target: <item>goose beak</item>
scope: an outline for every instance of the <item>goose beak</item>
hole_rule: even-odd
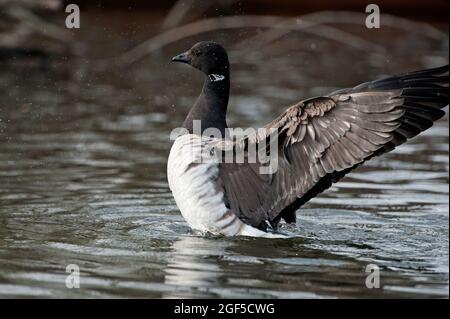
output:
[[[190,63],[190,55],[186,52],[184,52],[172,58],[172,62],[179,62],[186,63]]]

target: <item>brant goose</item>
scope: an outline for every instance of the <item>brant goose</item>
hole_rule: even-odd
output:
[[[278,117],[262,129],[234,140],[218,138],[209,134],[208,129],[213,128],[225,138],[227,129],[226,116],[230,86],[230,69],[226,50],[219,44],[212,42],[199,42],[186,52],[176,56],[171,60],[188,64],[205,73],[205,82],[201,93],[184,121],[182,131],[176,139],[171,149],[168,161],[168,182],[179,209],[191,228],[198,231],[227,236],[241,235],[250,236],[279,237],[270,230],[276,230],[280,219],[293,224],[296,219],[295,211],[312,198],[327,189],[356,167],[373,157],[386,153],[430,127],[446,113],[442,110],[448,103],[449,65],[385,78],[361,84],[353,88],[343,89],[324,96],[303,100],[288,108]],[[251,162],[250,150],[253,146],[267,155],[276,155],[277,167],[262,173],[260,168],[267,164],[261,159]],[[234,155],[243,150],[243,161],[223,161],[224,155],[230,149]],[[272,147],[270,135],[276,133],[276,147]],[[205,152],[215,156],[202,157]]]

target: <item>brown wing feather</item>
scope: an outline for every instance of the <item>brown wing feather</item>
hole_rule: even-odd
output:
[[[269,138],[270,130],[276,130],[278,134],[278,170],[268,177],[260,175],[254,164],[221,163],[220,168],[220,175],[230,207],[235,214],[249,224],[264,229],[267,221],[276,224],[280,217],[292,220],[291,214],[308,200],[329,187],[358,165],[374,156],[387,152],[431,126],[434,121],[443,116],[441,108],[448,104],[448,66],[442,68],[422,71],[362,84],[354,88],[335,92],[326,97],[312,98],[293,105],[256,135],[246,137],[236,142],[233,148],[258,146],[262,140]]]

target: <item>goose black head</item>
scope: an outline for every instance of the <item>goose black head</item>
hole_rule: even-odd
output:
[[[196,44],[189,50],[172,58],[172,62],[180,62],[188,64],[201,71],[211,77],[220,77],[229,72],[229,62],[227,52],[220,44],[210,41],[204,41]]]

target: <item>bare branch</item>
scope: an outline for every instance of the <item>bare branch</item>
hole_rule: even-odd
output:
[[[278,25],[263,33],[240,42],[236,44],[235,49],[239,49],[248,46],[249,42],[257,43],[258,47],[261,47],[268,43],[275,41],[293,30],[287,26],[293,23],[297,23],[303,27],[308,27],[315,26],[309,33],[314,33],[319,36],[326,37],[328,35],[338,41],[343,42],[349,41],[354,47],[358,47],[370,49],[370,47],[378,51],[383,51],[384,49],[377,45],[371,45],[372,43],[352,34],[327,26],[317,26],[324,24],[356,24],[363,25],[365,21],[366,15],[360,13],[347,11],[321,11],[293,18]],[[388,14],[383,14],[382,22],[384,26],[401,29],[416,33],[440,41],[448,38],[445,33],[425,23],[421,23]]]
[[[160,49],[169,44],[191,36],[221,29],[232,29],[250,27],[269,27],[283,20],[283,18],[271,16],[233,16],[231,17],[209,18],[187,24],[161,33],[137,46],[119,57],[117,62],[121,65],[129,65],[142,59],[150,53]]]
[[[273,33],[266,35],[266,39],[276,38],[290,31],[300,31],[312,34],[349,45],[360,50],[373,50],[383,52],[384,48],[378,45],[353,35],[329,26],[320,26],[320,22],[312,22],[304,20],[294,19],[289,19],[273,16],[232,16],[228,17],[210,18],[201,20],[173,29],[164,32],[148,40],[122,55],[118,59],[119,65],[128,65],[136,62],[142,59],[148,54],[176,41],[199,34],[214,31],[219,29],[258,28],[274,28]]]

